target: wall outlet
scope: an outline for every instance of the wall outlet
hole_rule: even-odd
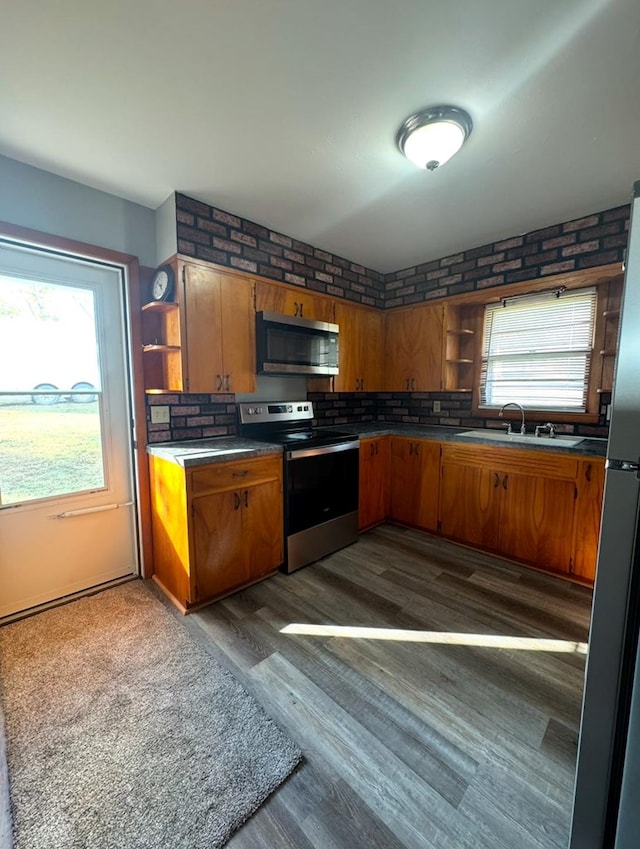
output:
[[[170,419],[170,409],[168,405],[157,405],[151,406],[151,424],[162,424],[169,423]]]
[[[435,400],[434,399],[432,408],[434,413],[440,413],[441,411],[441,404],[440,400]]]

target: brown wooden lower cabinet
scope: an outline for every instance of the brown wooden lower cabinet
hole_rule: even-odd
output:
[[[381,487],[381,476],[375,477],[371,443],[389,442],[389,498],[386,516],[394,521],[438,533],[453,540],[493,552],[515,560],[591,583],[595,576],[604,476],[604,459],[552,452],[545,452],[396,437],[387,437],[374,440],[361,440],[361,529],[384,519],[384,493]]]
[[[389,514],[389,474],[390,442],[388,436],[372,439],[361,439],[360,444],[359,511],[359,529],[363,530],[381,522],[385,520]]]
[[[490,550],[508,557],[546,569],[568,573],[572,571],[573,536],[578,460],[567,455],[446,443],[442,450],[440,529],[443,535]]]
[[[576,576],[589,581],[595,580],[605,475],[605,458],[588,458],[580,461],[577,482],[577,495],[575,504],[576,518],[574,525],[574,555],[573,572]]]
[[[155,577],[183,610],[221,596],[254,582],[276,571],[283,561],[283,521],[282,464],[279,456],[250,459],[242,462],[218,463],[185,469],[173,462],[156,456],[150,456]]]
[[[427,530],[436,531],[438,523],[440,443],[429,440],[400,437],[390,437],[390,502],[389,515],[391,519]]]

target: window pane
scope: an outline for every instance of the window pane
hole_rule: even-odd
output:
[[[95,323],[93,291],[77,286],[64,286],[0,276],[0,504],[5,505],[105,487],[100,407],[101,391]]]
[[[532,296],[511,303],[486,306],[481,383],[481,405],[498,407],[512,400],[535,409],[585,410],[595,317],[596,289],[587,289],[564,294],[558,299],[547,294]]]

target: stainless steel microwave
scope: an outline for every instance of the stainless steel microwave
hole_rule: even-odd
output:
[[[257,371],[262,374],[330,375],[339,374],[339,327],[335,324],[311,320],[262,311],[256,314]]]

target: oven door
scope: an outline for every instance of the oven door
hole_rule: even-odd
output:
[[[287,571],[292,571],[357,540],[359,477],[359,441],[355,440],[335,445],[286,452],[285,475],[286,479],[285,530],[287,537]]]

